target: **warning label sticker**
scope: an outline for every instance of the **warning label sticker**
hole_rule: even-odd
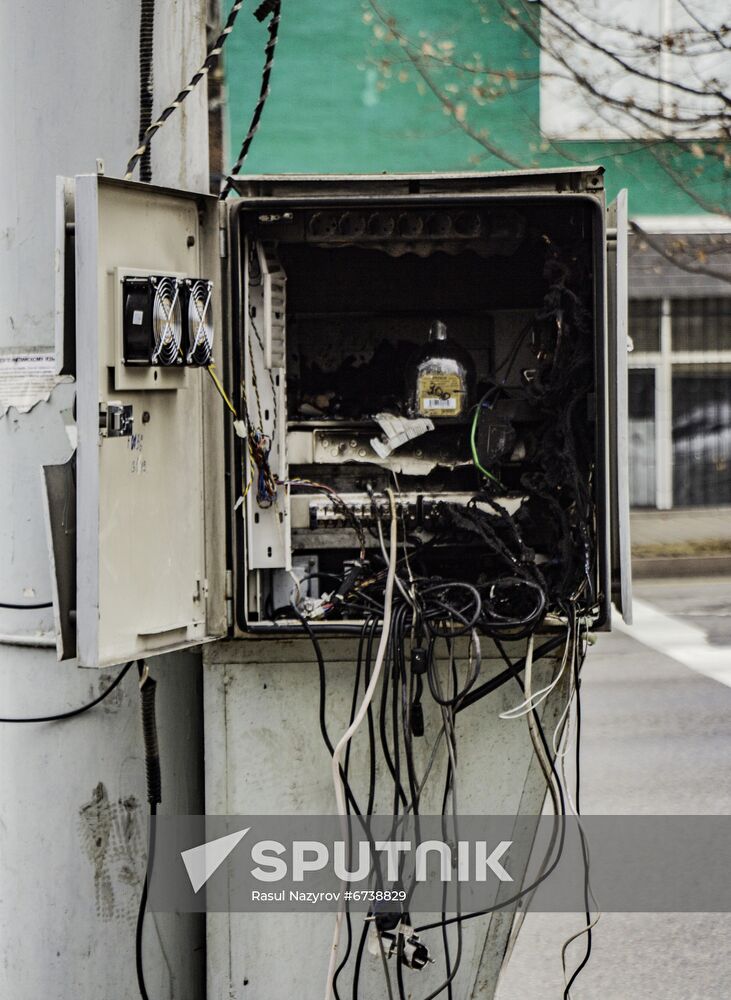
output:
[[[418,410],[421,415],[431,415],[454,416],[460,415],[462,411],[464,398],[464,389],[462,380],[459,375],[453,373],[445,374],[432,373],[420,375],[418,382],[418,396],[417,400]]]

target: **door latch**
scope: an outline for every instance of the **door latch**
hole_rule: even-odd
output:
[[[134,418],[132,405],[125,405],[118,403],[99,404],[99,428],[101,436],[110,437],[130,437],[133,433]]]

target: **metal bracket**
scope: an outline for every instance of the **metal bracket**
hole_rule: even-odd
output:
[[[105,405],[100,403],[99,412],[99,429],[101,437],[131,437],[133,433],[134,418],[133,413],[133,406],[110,402]]]

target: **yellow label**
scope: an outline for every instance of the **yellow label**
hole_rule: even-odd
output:
[[[434,416],[439,417],[453,417],[461,414],[464,400],[464,389],[462,380],[458,374],[425,373],[419,376],[417,387],[417,404],[419,414],[426,417]]]

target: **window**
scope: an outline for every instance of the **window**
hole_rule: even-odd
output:
[[[630,504],[634,507],[654,507],[656,502],[656,432],[655,409],[655,369],[634,369],[629,372],[628,391],[629,427],[629,461],[631,473],[630,484]]]
[[[674,299],[671,303],[672,327],[672,351],[708,351],[731,350],[731,298],[710,298],[708,299]]]
[[[676,506],[731,505],[731,297],[699,299],[636,300],[630,303],[630,332],[635,350],[629,357],[629,417],[630,499],[633,507],[654,506],[664,510]]]
[[[634,351],[643,352],[660,350],[660,331],[661,301],[656,299],[639,299],[629,301],[629,328]]]
[[[661,137],[693,139],[719,135],[726,111],[723,95],[728,89],[731,65],[722,35],[727,6],[714,0],[694,0],[690,7],[685,0],[552,0],[541,5],[540,120],[542,134],[552,139],[609,140]]]
[[[731,372],[688,371],[684,366],[680,371],[674,370],[672,380],[673,411],[672,432],[673,482],[673,501],[675,506],[723,505],[731,503]]]

